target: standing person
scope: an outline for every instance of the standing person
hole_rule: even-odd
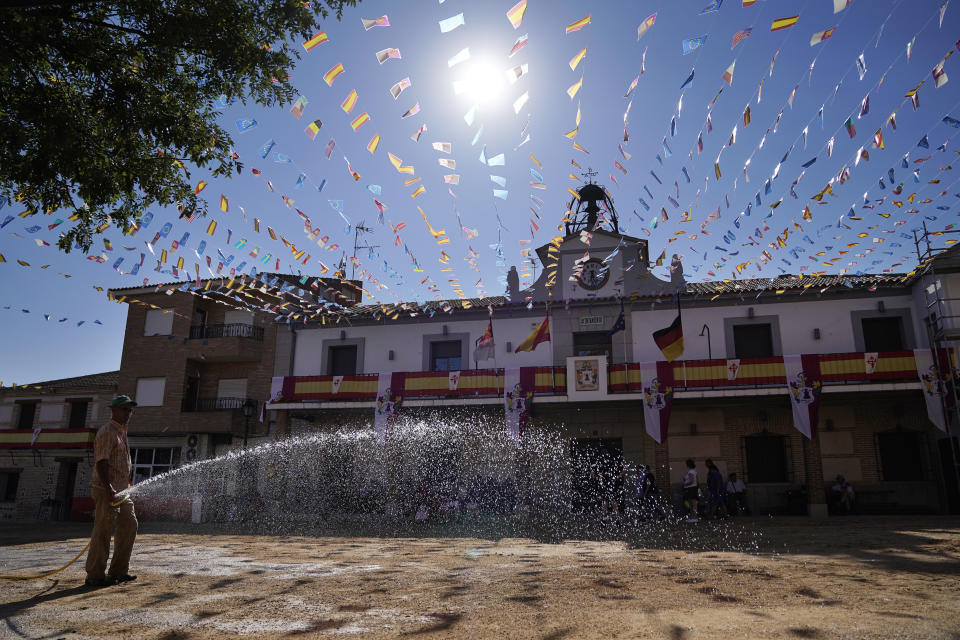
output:
[[[749,514],[749,509],[747,505],[745,493],[746,489],[744,482],[738,478],[736,472],[731,472],[728,477],[728,481],[726,487],[728,504],[728,508],[731,514],[735,515],[740,513]]]
[[[641,521],[645,521],[656,518],[662,518],[660,500],[660,494],[653,472],[645,465],[640,465],[640,475],[638,483],[638,497],[640,516]]]
[[[127,427],[136,403],[129,396],[119,395],[110,402],[111,420],[97,431],[94,443],[94,469],[91,490],[95,505],[94,525],[86,565],[86,585],[99,587],[135,580],[137,576],[129,574],[129,562],[138,526],[133,503],[129,497],[124,497],[118,502],[117,493],[130,487],[131,465],[130,450],[127,435]],[[110,551],[111,535],[114,541],[114,550],[109,572],[105,572]]]
[[[850,514],[852,510],[855,494],[853,487],[847,481],[843,475],[836,476],[836,484],[833,485],[832,490],[835,499],[839,504],[844,514]]]
[[[683,480],[683,495],[684,505],[688,507],[689,511],[686,522],[698,522],[698,475],[695,466],[695,462],[691,459],[686,459],[686,465],[688,469]]]
[[[722,474],[712,460],[708,458],[705,463],[708,469],[707,481],[708,489],[708,510],[710,519],[716,518],[719,510],[720,517],[726,517],[727,513],[723,495],[724,489]]]

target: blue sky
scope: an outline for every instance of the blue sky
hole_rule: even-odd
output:
[[[362,221],[374,231],[364,239],[380,249],[358,252],[359,263],[389,288],[371,291],[380,302],[423,301],[456,296],[448,279],[455,278],[466,296],[502,293],[506,267],[523,263],[522,249],[540,246],[556,235],[577,177],[590,166],[612,195],[624,232],[649,239],[652,255],[679,253],[689,280],[729,278],[743,264],[742,278],[784,273],[908,271],[915,262],[910,230],[924,221],[937,230],[955,222],[959,193],[955,135],[960,131],[943,124],[944,115],[960,119],[959,78],[936,90],[930,72],[959,38],[960,8],[949,6],[939,27],[939,1],[859,0],[835,15],[832,0],[723,2],[718,11],[700,14],[709,1],[602,3],[530,1],[522,25],[514,31],[505,14],[514,2],[366,2],[323,27],[330,39],[304,55],[292,79],[308,103],[300,120],[286,106],[269,109],[234,102],[222,114],[246,170],[231,180],[214,180],[194,170],[194,178],[210,181],[204,192],[218,226],[213,238],[205,233],[209,220],[179,221],[174,212],[153,207],[154,220],[134,238],[109,229],[112,252],[99,243],[90,254],[108,256],[103,264],[35,244],[37,237],[55,244],[57,230],[45,229],[52,220],[14,219],[0,233],[0,297],[0,317],[6,338],[0,347],[0,380],[6,385],[103,371],[119,366],[126,306],[111,303],[95,287],[124,287],[175,280],[168,267],[181,255],[192,277],[199,241],[207,240],[205,255],[236,255],[232,266],[268,268],[248,256],[251,246],[280,259],[281,271],[320,275],[320,261],[333,268],[343,251],[325,251],[305,236],[301,210],[320,233],[352,254],[353,234],[329,201],[339,202],[351,225]],[[188,232],[191,237],[159,274],[145,245],[168,221],[173,230],[155,246],[157,253]],[[294,264],[287,248],[267,236],[267,226],[312,255],[307,265]],[[847,165],[851,176],[818,205],[810,199]],[[418,273],[388,225],[405,222],[400,237],[424,271]],[[450,243],[437,245],[416,207],[420,206],[435,230],[444,229]],[[578,104],[582,115],[576,140],[589,154],[574,149],[563,134],[574,128]],[[465,24],[445,34],[437,23],[462,12]],[[360,19],[388,15],[390,26],[364,30]],[[772,20],[799,14],[795,26],[771,33]],[[416,170],[413,176],[394,171],[388,151]],[[811,34],[836,26],[832,39],[810,47]],[[413,84],[394,101],[388,88],[408,76]],[[322,75],[340,61],[346,70],[328,87]],[[397,47],[402,57],[377,64],[376,51]],[[511,85],[505,70],[526,63],[529,72]],[[654,12],[657,21],[638,43],[637,26]],[[707,36],[690,55],[682,55],[682,40]],[[922,81],[918,111],[903,95]],[[787,246],[777,251],[766,246],[788,227]],[[565,27],[590,13],[590,25],[566,35]],[[447,60],[468,47],[471,59],[450,68]],[[339,106],[356,89],[358,102],[349,116]],[[314,141],[303,131],[315,118],[324,123]],[[504,153],[503,166],[487,166],[479,160],[483,148],[487,159]],[[753,33],[731,51],[732,35],[749,27]],[[646,49],[645,70],[629,99],[623,96],[639,72]],[[354,133],[350,120],[366,111],[371,119]],[[529,43],[511,59],[506,54],[523,34]],[[461,175],[452,198],[442,176]],[[567,63],[585,46],[588,52],[574,72]],[[257,126],[239,134],[237,119],[256,119]],[[882,128],[885,149],[872,149],[874,131]],[[804,172],[792,199],[789,189],[812,157],[818,160]],[[137,276],[127,273],[143,251],[147,257]],[[374,156],[365,147],[377,132],[382,140]],[[736,59],[732,87],[720,75]],[[858,132],[851,140],[842,124],[851,116]],[[572,101],[566,90],[583,76],[582,88]],[[629,103],[629,142],[623,143],[624,113]],[[452,154],[434,151],[432,142],[450,142]],[[765,182],[790,150],[767,194]],[[463,118],[474,104],[480,104],[472,127]],[[944,71],[957,77],[957,57],[947,60]],[[862,52],[867,72],[861,81],[855,60]],[[258,152],[268,139],[276,142],[266,160]],[[515,114],[512,103],[526,92],[529,101]],[[419,102],[421,113],[403,120],[400,115]],[[724,88],[710,110],[713,132],[705,130],[709,103]],[[456,160],[456,171],[438,165],[438,157]],[[227,214],[217,208],[221,193],[230,201]],[[380,224],[374,198],[388,207]],[[871,157],[853,166],[861,145]],[[345,156],[361,177],[357,182],[348,174]],[[479,233],[470,239],[459,227],[457,212],[464,226]],[[745,128],[741,115],[749,103],[752,120]],[[713,164],[719,153],[722,178],[715,179]],[[858,119],[863,99],[869,95],[869,112]],[[517,149],[527,120],[530,140]],[[410,138],[423,124],[428,128],[417,143]],[[323,153],[331,138],[337,143],[329,159]],[[290,158],[289,164],[274,162],[274,151]],[[468,90],[455,95],[454,81],[464,82]],[[721,152],[737,124],[736,142]],[[14,207],[0,210],[0,219],[20,211]],[[829,138],[836,140],[831,158],[825,155]],[[532,189],[539,173],[547,189]],[[704,150],[698,155],[695,142],[702,132]],[[886,123],[897,108],[896,131]],[[917,35],[909,61],[905,45]],[[494,188],[507,191],[506,199],[494,198]],[[809,203],[814,219],[800,217]],[[693,69],[694,83],[680,90]],[[930,148],[916,146],[927,134]],[[530,235],[532,215],[540,229]],[[410,198],[419,184],[427,191]],[[742,169],[749,157],[748,183]],[[816,117],[823,104],[824,126]],[[110,268],[121,257],[120,273]],[[466,259],[476,251],[475,268]]]

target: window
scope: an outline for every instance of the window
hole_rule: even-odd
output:
[[[456,371],[461,369],[461,364],[462,352],[461,341],[439,341],[430,343],[430,362],[432,371]]]
[[[135,399],[140,407],[162,406],[165,387],[165,378],[140,378],[137,382],[137,387]]]
[[[772,435],[764,435],[748,436],[744,438],[746,458],[747,478],[748,483],[788,482],[785,436]]]
[[[357,345],[341,345],[329,347],[327,365],[327,375],[355,375],[357,371]]]
[[[881,465],[883,481],[916,481],[923,480],[922,447],[921,433],[906,431],[875,434]]]
[[[192,318],[192,326],[196,326],[201,327],[207,325],[207,313],[204,309],[198,308],[194,310]]]
[[[605,332],[578,332],[573,334],[574,352],[574,356],[605,355],[610,356],[612,353],[612,338]]]
[[[133,463],[133,483],[136,484],[177,467],[180,461],[180,447],[160,448],[131,448],[131,459]]]
[[[17,429],[32,429],[35,419],[38,402],[36,401],[29,401],[27,402],[21,402],[17,403],[19,407],[19,413],[17,425]]]
[[[732,326],[735,358],[761,358],[774,356],[771,324],[759,323],[757,324],[745,324]]]
[[[245,399],[247,395],[247,378],[241,379],[223,379],[219,380],[218,385],[217,397],[218,401],[228,399]],[[218,402],[218,406],[222,403]]]
[[[252,313],[250,312],[239,310],[230,310],[225,312],[224,324],[228,325],[233,324],[254,325],[254,318]]]
[[[144,328],[144,336],[167,335],[171,335],[174,315],[172,309],[152,309],[147,312]]]
[[[20,471],[18,470],[4,470],[0,469],[0,502],[16,502]]]
[[[892,317],[874,317],[861,319],[864,343],[864,351],[869,352],[883,352],[904,350],[902,318],[897,316]]]
[[[85,428],[87,412],[89,402],[86,400],[69,400],[70,412],[68,426],[71,429],[76,429]]]

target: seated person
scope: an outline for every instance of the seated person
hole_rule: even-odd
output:
[[[846,480],[843,475],[837,475],[836,482],[832,488],[832,498],[840,507],[843,513],[850,514],[855,497],[854,489]]]
[[[734,515],[740,513],[749,514],[749,508],[746,502],[746,488],[744,482],[738,478],[736,472],[731,472],[728,476],[728,481],[726,485],[726,491],[729,514]]]

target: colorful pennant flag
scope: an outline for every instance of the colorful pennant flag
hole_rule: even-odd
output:
[[[308,53],[310,51],[318,45],[328,41],[327,34],[323,31],[321,31],[312,38],[302,43],[303,46]]]
[[[794,16],[782,18],[774,20],[772,23],[770,31],[776,31],[791,27],[798,21],[799,15]]]
[[[338,76],[344,72],[344,67],[342,63],[337,63],[334,67],[324,74],[323,78],[328,86],[332,86],[333,82]]]
[[[581,30],[591,22],[591,16],[589,15],[567,26],[565,31],[568,35],[571,33]]]
[[[638,42],[645,34],[655,23],[657,16],[657,12],[647,17],[638,27],[637,32],[637,36]]]

